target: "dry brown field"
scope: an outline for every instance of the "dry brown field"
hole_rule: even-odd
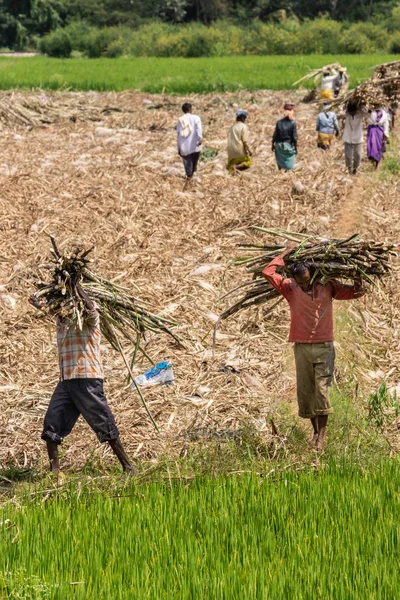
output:
[[[148,336],[145,347],[155,361],[171,359],[177,380],[174,385],[143,390],[161,432],[155,432],[134,392],[127,387],[124,366],[119,356],[104,343],[105,390],[131,457],[156,463],[163,456],[184,457],[194,443],[205,443],[219,432],[233,432],[250,423],[264,437],[272,436],[270,416],[278,426],[284,419],[295,419],[295,382],[291,348],[288,342],[288,310],[283,302],[273,314],[265,315],[265,309],[250,310],[222,323],[213,355],[211,331],[217,315],[226,307],[219,295],[244,279],[242,270],[228,265],[238,252],[235,244],[248,238],[247,226],[257,224],[341,238],[358,231],[364,238],[396,241],[399,236],[399,183],[397,177],[373,171],[365,160],[357,179],[346,174],[341,140],[326,154],[316,148],[315,131],[316,107],[300,104],[297,92],[263,92],[191,96],[195,112],[202,117],[205,145],[220,150],[214,159],[201,163],[197,179],[186,185],[176,147],[175,126],[184,97],[150,96],[135,91],[119,93],[2,93],[0,100],[0,308],[0,463],[29,468],[46,463],[44,444],[40,439],[43,415],[58,378],[54,323],[36,313],[28,304],[35,266],[44,261],[49,252],[49,233],[54,234],[61,248],[76,243],[95,245],[96,270],[130,287],[138,297],[150,302],[157,312],[177,319],[185,348],[180,348],[164,336]],[[380,289],[371,289],[363,300],[337,305],[337,384],[350,382],[361,411],[365,396],[385,378],[395,387],[399,379],[399,288],[396,266],[393,275]],[[295,173],[279,173],[270,146],[275,121],[280,118],[283,102],[289,98],[298,103],[299,156]],[[254,161],[249,172],[230,177],[226,170],[226,136],[237,106],[248,109]],[[76,470],[90,458],[102,466],[112,460],[108,447],[101,446],[82,419],[64,444],[63,465]],[[150,366],[140,359],[134,368],[137,375]],[[295,194],[292,181],[301,181],[305,193]]]

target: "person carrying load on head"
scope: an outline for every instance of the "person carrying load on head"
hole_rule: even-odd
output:
[[[380,161],[382,160],[383,154],[386,150],[386,144],[389,138],[389,117],[387,113],[383,108],[378,110],[371,110],[367,119],[367,155],[369,160],[374,163],[376,169]]]
[[[356,175],[362,158],[363,136],[363,117],[369,117],[369,113],[365,109],[357,107],[359,106],[353,102],[349,101],[344,112],[341,113],[340,117],[344,119],[344,127],[342,139],[343,139],[344,145],[345,158],[346,166],[350,174]]]
[[[349,82],[349,78],[347,74],[347,70],[345,67],[341,67],[338,69],[338,73],[335,77],[332,84],[333,90],[333,94],[336,99],[342,93],[340,92],[345,92],[348,86]]]
[[[296,123],[294,119],[294,104],[286,103],[284,106],[284,117],[277,121],[272,140],[272,151],[275,152],[275,157],[279,170],[283,169],[287,171],[294,169],[297,150],[297,130]]]
[[[192,113],[192,105],[189,103],[183,103],[182,108],[183,114],[180,118],[177,125],[177,141],[178,153],[181,157],[184,165],[186,175],[188,179],[192,178],[197,169],[198,162],[200,157],[202,140],[202,126],[200,117]]]
[[[46,443],[50,464],[50,471],[57,476],[60,471],[58,447],[73,428],[80,415],[87,421],[101,443],[108,443],[121,464],[123,470],[128,474],[133,475],[137,474],[137,470],[130,462],[119,437],[119,431],[103,390],[103,370],[100,347],[101,341],[100,318],[98,308],[78,282],[76,289],[80,299],[85,308],[82,326],[56,315],[58,353],[60,377],[52,396],[44,418],[42,438]],[[30,304],[40,311],[43,306],[43,300],[32,294],[29,298]]]
[[[333,99],[333,83],[338,73],[335,68],[324,68],[320,85],[320,93],[321,99],[325,100],[329,100]]]
[[[311,420],[314,432],[310,444],[318,450],[324,446],[328,415],[333,412],[329,398],[329,394],[333,378],[335,354],[333,328],[333,300],[350,300],[364,295],[361,280],[351,285],[344,284],[334,279],[324,283],[312,283],[312,266],[300,261],[294,263],[291,269],[291,279],[279,274],[278,270],[285,266],[284,258],[293,251],[296,245],[291,243],[282,255],[273,259],[263,271],[263,275],[270,283],[289,303],[290,311],[290,330],[289,341],[293,342],[296,370],[298,409],[300,417]]]
[[[332,143],[335,135],[339,136],[339,127],[337,118],[335,113],[330,110],[332,104],[328,101],[323,102],[323,109],[318,116],[316,126],[316,131],[318,132],[317,147],[326,150],[330,149]]]
[[[236,122],[230,127],[228,135],[228,145],[227,149],[228,155],[228,161],[227,168],[232,175],[237,171],[248,169],[251,164],[251,159],[252,153],[249,146],[250,138],[249,129],[245,123],[248,115],[247,111],[242,109],[236,110]]]

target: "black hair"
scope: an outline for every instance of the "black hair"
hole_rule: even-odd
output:
[[[244,122],[246,120],[247,116],[242,114],[243,115],[239,115],[236,117],[236,121]]]
[[[309,264],[305,262],[299,261],[298,261],[291,265],[290,270],[293,277],[303,277],[305,276],[307,271],[311,274],[311,269]]]
[[[357,104],[353,102],[349,102],[347,106],[347,111],[351,113],[354,112],[356,112],[358,108],[358,106]]]
[[[182,111],[185,113],[191,112],[190,111],[192,107],[193,106],[189,103],[184,103],[182,106]]]

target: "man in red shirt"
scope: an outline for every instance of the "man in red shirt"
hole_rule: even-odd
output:
[[[311,444],[318,449],[323,448],[328,417],[333,411],[329,401],[329,393],[333,377],[335,353],[334,347],[332,299],[347,300],[361,297],[365,293],[359,281],[350,286],[333,279],[324,284],[320,283],[311,283],[311,275],[309,267],[303,262],[296,262],[291,269],[293,279],[286,278],[277,272],[277,268],[285,266],[284,257],[294,250],[295,245],[290,245],[282,255],[271,261],[263,271],[263,275],[272,285],[289,303],[291,319],[289,341],[294,343],[299,417],[310,418],[314,432]]]

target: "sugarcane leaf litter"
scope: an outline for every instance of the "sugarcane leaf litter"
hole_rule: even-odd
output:
[[[40,437],[43,415],[58,378],[55,326],[26,303],[37,277],[37,266],[48,262],[50,232],[60,248],[95,247],[92,255],[97,273],[133,294],[152,312],[179,324],[172,331],[186,342],[183,351],[170,336],[148,331],[140,345],[155,362],[168,359],[173,363],[177,383],[171,388],[146,389],[146,400],[161,432],[157,434],[136,394],[126,387],[126,366],[121,355],[105,343],[102,347],[107,395],[128,450],[133,457],[157,461],[164,453],[184,457],[191,449],[196,431],[218,432],[239,430],[245,419],[264,437],[273,441],[269,419],[272,414],[279,425],[286,408],[295,412],[295,378],[290,346],[287,341],[289,315],[285,301],[269,312],[270,305],[239,311],[235,317],[220,323],[213,355],[211,339],[216,318],[226,309],[228,298],[220,300],[225,293],[246,281],[243,268],[231,266],[237,243],[245,240],[251,224],[303,233],[307,238],[344,239],[360,231],[360,239],[391,245],[399,239],[398,179],[371,174],[365,162],[358,180],[345,175],[341,142],[328,153],[317,151],[315,139],[316,107],[301,104],[302,91],[223,93],[223,103],[212,94],[177,97],[131,93],[16,92],[14,98],[35,114],[40,103],[41,116],[26,123],[6,110],[1,133],[3,156],[0,166],[0,226],[1,230],[0,295],[2,318],[0,325],[0,462],[25,466],[39,464],[44,449]],[[385,278],[362,299],[337,308],[337,366],[342,378],[353,377],[371,393],[386,378],[389,386],[397,386],[399,357],[398,331],[400,299],[396,273]],[[184,183],[182,162],[176,153],[175,126],[183,101],[191,101],[195,112],[202,116],[208,146],[219,149],[217,155],[200,166],[198,182]],[[296,117],[300,139],[297,171],[293,174],[278,173],[270,146],[274,125],[288,99],[297,102]],[[253,161],[250,172],[230,178],[225,169],[227,128],[234,121],[235,105],[248,109]],[[93,446],[95,460],[108,462],[109,450],[97,444],[85,423],[79,421],[66,444],[65,467],[80,468]],[[136,375],[148,368],[149,360],[138,351],[132,371]],[[293,179],[302,182],[304,194],[293,194]],[[132,342],[121,337],[122,344],[132,358]],[[11,94],[5,94],[1,101],[12,109]],[[160,107],[150,110],[144,100]],[[259,243],[262,232],[253,232]]]

